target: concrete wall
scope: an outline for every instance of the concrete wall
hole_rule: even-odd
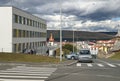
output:
[[[12,7],[0,7],[0,52],[12,52]]]
[[[13,52],[13,44],[22,43],[37,42],[42,42],[46,41],[46,37],[28,38],[22,38],[16,37],[18,38],[13,37],[13,29],[27,30],[28,31],[42,32],[46,33],[46,29],[35,27],[30,26],[17,23],[14,22],[14,14],[18,14],[17,15],[25,17],[39,22],[46,24],[46,21],[45,20],[33,15],[32,15],[29,13],[17,8],[8,6],[9,7],[0,7],[0,52]],[[46,52],[45,48],[46,50],[46,46],[40,46],[42,47],[38,47],[37,50],[41,52],[39,53],[44,53]]]
[[[14,18],[14,14],[16,14],[20,16],[28,18],[33,20],[38,21],[42,23],[46,24],[46,21],[37,17],[33,15],[31,15],[31,14],[19,9],[13,7],[13,20]],[[13,21],[13,29],[18,29],[30,31],[43,32],[47,32],[46,29],[42,29],[41,27],[41,29],[37,27],[34,27],[26,25],[19,24],[14,22],[14,19]],[[46,41],[47,37],[41,37],[37,38],[13,38],[13,44],[20,43],[26,43],[33,42],[37,42],[42,41],[40,42],[45,41]],[[41,53],[45,53],[46,51],[46,50],[45,47],[41,47],[37,48],[38,51],[37,52]],[[43,50],[44,48],[45,50]]]

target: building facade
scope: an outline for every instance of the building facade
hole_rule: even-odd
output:
[[[14,7],[10,6],[6,7],[0,7],[0,52],[14,52],[18,53],[23,51],[25,49],[30,50],[28,49],[32,49],[36,50],[37,53],[45,53],[46,45],[46,36],[47,30],[46,32],[47,25],[46,27],[46,22],[45,20],[33,15],[29,13]]]

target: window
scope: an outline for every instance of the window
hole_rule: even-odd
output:
[[[23,30],[23,37],[25,37],[25,30]]]
[[[13,44],[13,51],[16,52],[17,52],[17,45],[15,44]]]
[[[15,29],[13,29],[13,37],[16,37],[17,30]]]
[[[14,19],[15,23],[18,23],[18,15],[14,15]]]
[[[29,25],[29,19],[27,19],[27,25]]]
[[[32,26],[32,20],[30,20],[30,26]]]
[[[23,17],[19,16],[19,23],[22,24],[22,18]]]
[[[26,23],[26,18],[24,16],[23,21],[24,26]]]
[[[19,37],[22,37],[22,32],[23,31],[19,30]]]

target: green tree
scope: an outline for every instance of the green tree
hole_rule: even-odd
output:
[[[73,50],[73,45],[71,44],[65,44],[63,47],[63,49],[66,49],[72,52]],[[74,45],[74,50],[76,53],[77,49]]]
[[[68,54],[73,51],[73,45],[71,44],[64,44],[66,45],[62,46],[63,56],[66,54]],[[59,47],[56,51],[56,53],[59,57],[60,53],[60,51]],[[76,53],[77,49],[74,45],[74,50]]]

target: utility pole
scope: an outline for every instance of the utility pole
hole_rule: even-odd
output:
[[[62,60],[62,0],[60,0],[60,63]]]
[[[73,30],[73,54],[74,52],[74,28],[72,26]]]

